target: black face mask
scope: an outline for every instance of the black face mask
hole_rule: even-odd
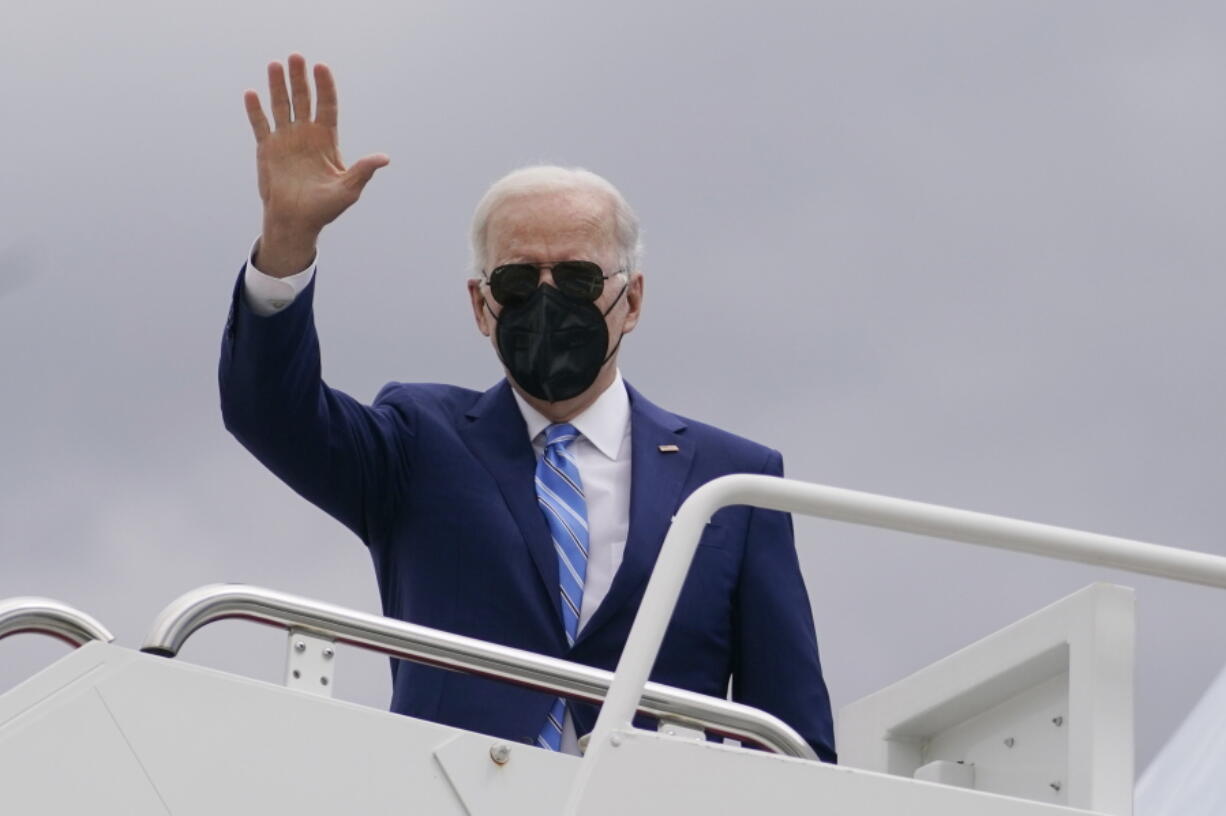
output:
[[[593,302],[569,298],[552,285],[539,285],[523,303],[503,307],[500,315],[496,316],[496,344],[500,358],[513,379],[528,394],[548,402],[564,401],[582,393],[594,383],[602,367],[615,353],[621,341],[607,354],[609,335],[605,318],[626,291],[626,285],[603,314]]]

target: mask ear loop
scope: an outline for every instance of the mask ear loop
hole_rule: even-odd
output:
[[[607,318],[607,316],[613,309],[625,293],[629,285],[628,281],[606,311],[602,315],[603,318]],[[624,337],[624,329],[620,334],[617,342],[614,347],[604,359],[601,365],[606,364],[617,352]]]
[[[500,321],[500,316],[495,314],[490,306],[487,298],[483,294],[482,297],[483,304],[490,315],[495,324],[493,333],[497,338],[497,328]],[[509,366],[503,357],[499,342],[494,342],[494,348],[500,362],[509,372]]]
[[[489,305],[488,300],[483,295],[482,297],[483,303],[496,325],[499,321],[499,316],[494,313],[492,309]]]

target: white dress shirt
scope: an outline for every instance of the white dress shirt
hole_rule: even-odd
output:
[[[258,270],[254,263],[254,257],[259,241],[258,237],[252,247],[244,273],[244,291],[247,304],[258,316],[269,316],[280,311],[289,305],[310,283],[314,276],[317,266],[317,257],[305,270],[284,278],[276,278]]]
[[[569,422],[581,434],[570,446],[580,474],[588,516],[589,534],[589,551],[579,623],[580,632],[604,598],[622,561],[628,535],[631,474],[630,407],[628,393],[618,371],[614,382],[584,411]],[[544,453],[544,431],[551,422],[534,408],[517,392],[513,392],[526,424],[538,462]],[[561,742],[562,752],[578,755],[579,751],[576,731],[571,713],[567,707]]]
[[[607,593],[624,553],[629,523],[630,479],[630,404],[624,383],[619,371],[614,381],[585,411],[570,421],[580,435],[570,447],[580,474],[588,518],[589,534],[589,551],[579,623],[580,632]],[[526,424],[538,461],[543,455],[545,443],[544,431],[552,422],[537,411],[517,392],[513,392]]]
[[[579,630],[587,623],[604,598],[622,561],[628,535],[631,476],[631,419],[628,393],[619,370],[614,381],[587,409],[569,422],[580,434],[570,447],[580,473],[588,517],[589,533],[589,554],[580,613]],[[317,259],[306,270],[285,278],[275,278],[259,271],[254,264],[254,245],[244,273],[244,291],[248,306],[258,315],[267,316],[284,309],[309,285],[315,274]],[[517,392],[512,392],[523,417],[538,462],[545,451],[544,431],[552,422],[534,408]],[[562,752],[578,754],[577,734],[568,708],[562,738]]]

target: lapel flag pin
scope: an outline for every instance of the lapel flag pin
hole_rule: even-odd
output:
[[[663,445],[659,445],[658,450],[662,453],[676,453],[680,450],[678,446],[674,444],[667,444]]]

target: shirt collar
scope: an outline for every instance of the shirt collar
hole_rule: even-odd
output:
[[[628,394],[619,369],[612,384],[598,397],[596,401],[570,422],[582,436],[590,441],[596,449],[609,459],[617,460],[630,422],[630,407]],[[517,391],[511,390],[527,426],[530,441],[536,439],[552,422],[533,408]]]

